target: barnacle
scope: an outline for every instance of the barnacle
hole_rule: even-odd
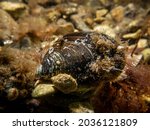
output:
[[[118,48],[119,44],[117,41],[110,37],[106,35],[101,33],[89,32],[77,32],[79,33],[74,33],[63,36],[63,38],[59,39],[47,52],[44,57],[41,65],[38,69],[38,76],[41,78],[47,79],[60,73],[65,73],[70,75],[74,78],[77,79],[78,82],[82,82],[88,79],[95,80],[111,80],[118,76],[122,71],[124,67],[125,63],[124,52]]]

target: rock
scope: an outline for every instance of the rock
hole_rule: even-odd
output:
[[[124,16],[124,7],[120,6],[119,6],[115,7],[115,8],[111,10],[111,15],[115,21],[120,22],[123,20]]]
[[[25,1],[31,6],[33,7],[39,4],[42,5],[44,5],[48,3],[48,1],[51,1],[49,0],[23,0]]]
[[[45,11],[45,9],[41,6],[37,5],[39,6],[36,6],[31,9],[30,10],[30,14],[32,14],[34,16],[42,16],[40,15],[46,13],[45,16],[47,15],[47,11]]]
[[[35,88],[32,93],[32,97],[36,98],[43,97],[45,96],[54,94],[56,90],[54,89],[54,85],[52,84],[38,84]]]
[[[107,0],[99,0],[101,4],[105,6],[109,6],[112,2],[113,1]]]
[[[2,1],[4,2],[0,2],[0,8],[1,8],[6,11],[10,13],[14,18],[17,18],[24,14],[27,8],[27,5],[23,4],[25,3],[16,2]]]
[[[91,30],[86,24],[83,20],[80,15],[76,14],[77,15],[72,15],[71,18],[72,22],[74,23],[76,28],[82,31],[91,31]]]
[[[93,8],[100,7],[101,5],[99,0],[82,0],[83,3],[83,5]],[[80,1],[81,1],[81,0],[80,0]]]
[[[8,100],[12,101],[13,100],[17,99],[19,95],[19,92],[17,88],[10,88],[7,93],[7,96]]]
[[[51,10],[53,11],[48,12],[47,16],[50,21],[50,22],[57,21],[60,16],[61,16],[60,12],[56,10]]]
[[[150,64],[150,48],[146,48],[148,49],[145,49],[141,52],[143,56],[144,60],[144,63],[146,63]]]
[[[19,32],[19,27],[17,23],[8,13],[1,9],[0,10],[0,39],[11,40],[9,39],[13,40],[17,40],[19,38],[19,34],[20,30]]]
[[[95,26],[93,30],[97,32],[106,34],[112,37],[113,38],[117,37],[116,36],[116,35],[113,29],[110,27],[106,25],[97,25],[99,26]]]
[[[144,48],[148,47],[148,40],[146,39],[139,39],[138,44],[138,48]]]
[[[21,3],[12,2],[6,1],[2,1],[4,2],[0,2],[0,6],[3,10],[10,11],[19,11],[26,8],[27,6],[25,4]]]
[[[91,105],[89,103],[85,103],[84,101],[84,103],[80,102],[76,102],[71,104],[70,103],[69,108],[72,113],[93,113],[94,112]]]
[[[150,101],[150,95],[146,95],[144,94],[141,96],[143,100],[147,102],[149,105]]]
[[[107,18],[103,17],[107,14],[108,10],[106,9],[100,9],[102,10],[97,10],[96,13],[96,19],[95,17],[94,21],[99,23],[105,20]]]
[[[136,20],[131,21],[128,26],[130,28],[137,27],[141,21],[140,19],[136,19]]]
[[[96,18],[99,18],[105,16],[108,12],[108,10],[106,9],[100,9],[102,10],[97,10],[96,13]]]
[[[85,18],[85,20],[84,20],[86,24],[90,26],[91,28],[92,26],[94,23],[94,22],[93,18],[87,17],[89,18]]]
[[[53,83],[55,88],[56,88],[62,92],[66,94],[73,92],[77,90],[77,83],[75,79],[71,76],[67,74],[59,74],[55,76],[54,76],[51,78],[52,82]]]
[[[55,34],[60,35],[60,34],[63,35],[74,32],[74,27],[72,23],[67,23],[62,25],[61,26],[60,24],[56,30]]]
[[[138,39],[142,34],[142,30],[140,29],[135,32],[133,33],[124,34],[123,37],[125,39]]]
[[[94,21],[98,23],[100,23],[104,21],[105,19],[105,17],[101,17],[99,18],[95,18]]]
[[[64,15],[69,16],[72,14],[76,13],[77,11],[77,4],[73,3],[69,3],[71,4],[62,4],[58,5],[58,7],[57,8],[60,13]]]

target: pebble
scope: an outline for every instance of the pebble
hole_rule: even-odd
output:
[[[9,101],[10,100],[11,101],[16,99],[17,97],[18,99],[19,93],[19,92],[17,88],[10,88],[7,93],[7,97]]]
[[[55,34],[59,35],[59,34],[63,35],[74,32],[74,27],[72,23],[66,23],[62,25],[58,25],[58,29],[57,27]]]
[[[144,60],[144,63],[146,63],[150,64],[150,48],[147,48],[145,49],[141,52],[143,56]]]
[[[111,5],[109,4],[111,3],[113,3],[109,0],[98,0],[100,1],[102,5],[107,6]]]
[[[95,26],[93,30],[97,32],[106,34],[112,37],[113,38],[117,37],[116,36],[115,31],[112,29],[114,28],[112,28],[107,25],[99,25]]]
[[[42,84],[38,84],[35,88],[32,93],[32,97],[36,98],[40,97],[44,97],[45,96],[54,94],[56,90],[54,89],[54,85],[52,84],[44,84],[40,83]]]
[[[148,103],[150,103],[150,95],[146,95],[144,94],[140,97],[142,97],[142,99]]]
[[[58,19],[61,15],[59,11],[55,10],[48,12],[47,16],[50,21],[51,22],[59,20]]]
[[[135,32],[133,33],[124,34],[123,37],[125,39],[138,39],[142,34],[142,30],[140,29]]]
[[[86,24],[90,26],[91,28],[92,26],[94,23],[94,22],[93,18],[87,17],[89,18],[85,18],[85,20],[84,20]]]
[[[17,2],[3,1],[4,2],[0,2],[0,8],[1,8],[9,13],[16,19],[20,18],[20,17],[25,15],[29,13],[28,11],[30,11],[26,8],[28,8],[27,5],[26,5],[23,3]]]
[[[71,104],[70,103],[69,108],[72,113],[93,113],[94,111],[88,102],[86,105],[86,103],[76,102]]]
[[[19,31],[20,33],[19,28],[19,26],[15,20],[5,11],[1,9],[0,10],[0,39],[2,39],[9,40],[11,37],[11,40],[17,40],[19,37]]]
[[[140,19],[136,19],[136,20],[131,21],[128,26],[130,28],[136,27],[140,22],[141,20]]]
[[[100,9],[102,10],[97,10],[96,13],[96,18],[99,18],[105,16],[108,12],[108,10],[106,9]]]
[[[26,8],[27,6],[25,4],[17,2],[16,2],[2,1],[4,2],[0,2],[0,6],[3,10],[10,11],[19,11]]]
[[[111,15],[115,21],[120,22],[123,20],[124,16],[124,7],[120,6],[118,6],[114,8],[111,10]]]
[[[71,18],[72,22],[75,24],[76,28],[80,30],[81,31],[91,31],[91,30],[86,24],[81,17],[82,16],[76,15],[72,15]]]
[[[69,4],[62,4],[59,6],[57,8],[61,14],[68,16],[77,12],[77,7],[76,9],[77,5],[75,3],[71,3]]]
[[[138,44],[138,48],[144,48],[148,47],[148,40],[146,39],[139,39]]]
[[[73,92],[77,90],[77,83],[75,79],[70,75],[66,74],[59,74],[55,76],[54,76],[51,78],[52,82],[53,83],[55,88],[56,88],[60,91],[66,94]]]
[[[95,18],[94,20],[95,22],[100,23],[104,21],[105,19],[105,17],[98,17],[100,18]]]

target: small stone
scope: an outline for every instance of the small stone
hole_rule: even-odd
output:
[[[106,25],[99,25],[94,27],[94,31],[101,33],[103,33],[110,36],[110,37],[115,38],[116,36],[116,35],[113,29],[110,27]]]
[[[99,7],[101,5],[99,0],[78,0],[78,1],[82,1],[83,3],[83,5],[93,8]],[[74,0],[74,1],[75,1],[76,0]],[[82,2],[80,2],[80,3],[81,3]]]
[[[113,3],[109,0],[98,0],[100,1],[102,5],[107,6],[111,5],[109,4],[111,3]]]
[[[55,34],[59,35],[59,34],[63,35],[74,32],[74,27],[72,23],[66,23],[62,25],[59,25],[57,29],[56,30]]]
[[[54,10],[49,12],[48,12],[47,16],[50,21],[50,22],[57,21],[60,16],[61,16],[60,12],[56,11],[58,10]]]
[[[55,88],[56,88],[62,92],[66,94],[73,92],[77,90],[77,83],[75,79],[70,75],[66,74],[59,74],[55,76],[54,76],[51,78],[52,82],[53,83]]]
[[[71,3],[69,4],[59,4],[61,5],[57,7],[61,14],[68,16],[77,12],[77,7],[76,9],[77,5],[75,3]]]
[[[82,31],[91,31],[91,29],[89,28],[81,17],[82,16],[76,15],[72,15],[71,18],[72,22],[75,24],[76,28]]]
[[[4,2],[0,2],[0,6],[3,10],[10,11],[15,11],[23,9],[27,8],[26,7],[26,5],[22,3],[17,2],[19,3],[15,2],[3,1]]]
[[[119,6],[115,7],[115,8],[111,10],[111,14],[114,20],[118,22],[121,22],[123,20],[124,16],[124,7],[120,6]]]
[[[148,47],[148,40],[146,39],[140,39],[138,42],[138,48],[144,48]]]
[[[99,18],[95,18],[94,21],[98,23],[100,23],[104,21],[105,19],[105,17],[101,17]]]
[[[19,92],[17,88],[10,88],[7,93],[7,96],[8,100],[12,101],[18,98],[19,94]]]
[[[142,34],[142,30],[140,29],[138,30],[137,31],[133,33],[125,34],[123,36],[124,39],[138,39]]]
[[[95,111],[91,108],[93,107],[88,103],[84,103],[76,102],[71,104],[70,103],[69,108],[72,113],[92,113]]]
[[[40,97],[44,97],[45,96],[54,94],[56,90],[54,89],[54,85],[52,84],[38,84],[35,88],[32,93],[32,97],[36,98]]]
[[[47,4],[49,0],[23,0],[25,1],[31,6],[33,7],[39,4],[42,5],[46,5]]]
[[[150,27],[148,27],[147,32],[147,33],[150,37]]]
[[[96,13],[96,18],[99,18],[105,16],[108,12],[108,10],[106,9],[100,9],[102,10],[97,10]]]
[[[140,19],[136,19],[136,20],[131,21],[128,26],[130,28],[136,27],[139,23],[140,21]]]
[[[19,37],[19,31],[20,33],[19,28],[19,26],[15,20],[5,11],[1,9],[0,10],[0,39],[2,39],[9,40],[11,37],[11,40],[17,40]]]
[[[144,60],[144,63],[146,63],[150,64],[150,48],[146,48],[148,49],[145,49],[141,52],[143,56]]]
[[[3,1],[4,2],[0,2],[0,8],[1,8],[6,11],[10,13],[14,18],[17,18],[24,14],[27,14],[29,12],[25,9],[27,9],[27,5],[26,5],[23,3],[17,2]]]
[[[95,23],[94,22],[93,18],[88,18],[90,17],[86,18],[84,19],[86,20],[84,20],[86,24],[89,24],[87,25],[91,26]]]
[[[144,94],[140,97],[142,97],[142,99],[148,103],[150,103],[150,95],[146,95]]]

